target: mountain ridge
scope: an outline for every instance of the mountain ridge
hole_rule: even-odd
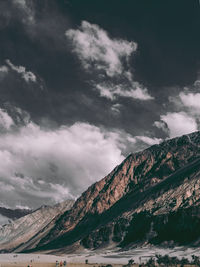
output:
[[[199,168],[199,159],[200,153],[199,149],[200,143],[200,132],[196,132],[189,135],[186,135],[165,141],[162,144],[153,146],[135,154],[131,154],[107,176],[98,182],[89,187],[75,203],[72,210],[67,212],[65,217],[65,213],[60,219],[58,224],[55,229],[52,229],[49,235],[43,239],[40,245],[50,244],[46,246],[51,249],[54,245],[57,246],[70,245],[69,239],[73,236],[75,236],[76,230],[73,235],[73,229],[77,227],[77,235],[84,226],[84,220],[86,220],[85,226],[94,219],[93,216],[97,214],[98,216],[107,210],[111,209],[114,204],[122,199],[127,194],[133,192],[133,194],[139,193],[134,197],[137,198],[142,192],[146,192],[147,189],[165,180],[169,175],[178,170],[181,170],[187,163],[189,169],[193,167],[192,163],[198,165],[195,167]],[[98,224],[96,221],[90,230],[91,232],[97,228]],[[90,199],[90,202],[88,206],[88,199]],[[85,244],[81,240],[80,244]],[[133,209],[131,205],[129,209]],[[86,218],[90,216],[90,220]],[[78,221],[75,220],[78,216]],[[50,245],[52,241],[52,247]]]
[[[109,246],[127,246],[146,243],[153,243],[162,244],[172,242],[169,244],[199,244],[198,237],[200,240],[200,230],[196,229],[196,241],[194,233],[190,229],[189,220],[193,226],[200,224],[200,132],[196,132],[191,134],[167,140],[160,144],[152,146],[142,151],[130,154],[124,161],[113,169],[109,174],[99,181],[90,186],[75,202],[71,208],[58,215],[53,223],[46,233],[41,235],[37,242],[33,242],[31,246],[21,247],[21,251],[59,249],[67,250],[74,247],[83,247],[94,249]],[[178,224],[179,226],[178,231],[184,229],[188,229],[194,237],[192,241],[185,237],[181,239],[184,236],[182,232],[179,236],[174,235],[174,241],[172,233]],[[167,229],[172,240],[168,240],[167,236],[162,233]]]

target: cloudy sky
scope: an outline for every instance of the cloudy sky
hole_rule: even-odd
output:
[[[130,153],[140,150],[169,138],[199,130],[200,126],[200,9],[199,0],[100,0],[0,0],[0,205],[13,208],[18,207],[36,208],[43,204],[52,204],[70,198],[76,198],[91,184],[106,175]]]

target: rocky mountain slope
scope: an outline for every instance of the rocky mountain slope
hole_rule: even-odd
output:
[[[35,231],[35,236],[25,244],[18,247],[18,251],[22,251],[32,249],[37,250],[60,249],[64,251],[76,247],[83,246],[87,248],[99,248],[107,246],[127,246],[147,243],[158,244],[179,244],[183,245],[187,244],[198,245],[200,238],[200,132],[194,133],[166,141],[159,145],[155,145],[143,151],[130,155],[106,177],[89,187],[74,204],[72,208],[56,215],[50,226],[40,227],[41,231]],[[7,248],[13,247],[11,239],[3,245],[7,244]],[[47,222],[41,221],[42,224],[48,225]],[[3,228],[4,236],[8,236]],[[0,233],[0,241],[2,238],[2,230]],[[16,244],[20,244],[20,236]]]
[[[59,216],[64,212],[71,208],[74,202],[73,200],[68,200],[63,202],[52,207],[50,206],[43,206],[39,209],[23,217],[12,222],[12,223],[0,226],[0,251],[21,251],[25,249],[30,249],[35,246],[40,240],[42,238],[47,234],[54,225],[55,221],[56,221],[58,216]]]
[[[61,248],[66,246],[70,246],[76,243],[88,248],[97,248],[108,245],[118,245],[125,246],[140,242],[177,243],[179,244],[192,242],[197,244],[200,237],[200,227],[194,228],[196,232],[182,240],[184,229],[190,232],[194,231],[191,227],[198,225],[200,212],[200,131],[195,133],[166,141],[159,145],[155,145],[141,152],[130,155],[105,178],[89,187],[75,203],[72,209],[66,212],[61,216],[52,229],[38,244],[37,249],[46,249]],[[175,235],[177,228],[180,232]],[[166,236],[166,231],[170,234]]]

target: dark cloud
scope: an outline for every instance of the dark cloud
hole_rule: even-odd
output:
[[[192,83],[196,77],[196,73],[199,63],[200,51],[199,53],[200,38],[198,34],[198,30],[200,25],[199,8],[199,0],[194,0],[190,1],[186,0],[171,0],[167,1],[161,0],[156,0],[152,1],[144,0],[139,1],[135,0],[113,0],[109,1],[103,0],[97,3],[91,0],[82,1],[80,0],[70,1],[70,10],[76,19],[78,25],[83,20],[98,24],[114,36],[124,38],[129,40],[133,40],[138,43],[139,56],[134,61],[136,74],[141,80],[156,86],[171,85],[178,84],[183,85],[187,83]],[[62,8],[68,9],[69,7],[61,1]]]
[[[199,128],[199,93],[198,82],[192,85],[198,78],[200,56],[199,52],[200,42],[199,32],[200,22],[198,0],[156,0],[152,1],[144,0],[103,0],[99,1],[87,0],[1,0],[0,5],[0,154],[4,163],[1,169],[0,181],[5,189],[2,193],[6,205],[14,206],[15,201],[18,205],[38,206],[44,202],[49,203],[51,199],[59,201],[66,197],[77,196],[84,188],[104,175],[130,152],[134,152],[161,141],[161,139],[192,131]],[[13,185],[17,185],[13,191]]]

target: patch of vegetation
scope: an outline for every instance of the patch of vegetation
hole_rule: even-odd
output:
[[[186,258],[182,257],[184,258],[179,259],[179,258],[174,256],[172,257],[171,257],[167,255],[156,255],[155,257],[151,257],[146,263],[143,263],[138,266],[143,267],[149,267],[164,266],[168,267],[175,266],[184,267],[185,265],[190,266],[196,266],[196,267],[200,266],[200,257],[196,256],[197,255],[192,255],[192,260],[190,261]]]
[[[200,234],[200,219],[198,215],[194,214],[194,210],[190,209],[186,210],[182,209],[168,215],[166,219],[165,216],[159,216],[154,218],[154,230],[157,234],[157,236],[151,240],[151,243],[155,244],[159,244],[165,241],[169,241],[173,240],[176,244],[183,245],[185,245],[192,242],[196,240],[196,239]]]
[[[200,235],[200,219],[199,214],[200,210],[199,207],[193,207],[185,209],[183,208],[176,211],[170,212],[169,214],[153,215],[149,212],[142,212],[134,215],[131,221],[129,226],[127,227],[126,234],[124,238],[120,244],[123,247],[128,245],[132,243],[137,243],[148,242],[155,245],[161,244],[165,242],[168,242],[173,245],[185,245],[194,243]]]

